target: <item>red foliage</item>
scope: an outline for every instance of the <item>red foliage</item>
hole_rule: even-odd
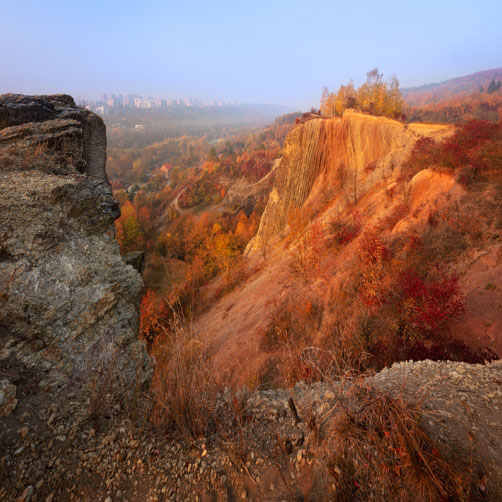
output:
[[[428,216],[427,222],[429,226],[433,227],[434,228],[438,226],[439,222],[438,217],[438,213],[434,211],[431,211]]]
[[[494,139],[500,133],[500,129],[499,125],[491,122],[480,120],[473,120],[468,122],[459,129],[454,136],[444,142],[441,149],[441,155],[442,163],[446,166],[454,168],[467,166],[478,167],[482,167],[477,165],[477,149],[484,143]]]
[[[359,230],[351,226],[343,226],[335,236],[335,241],[339,244],[346,244],[350,242],[358,236]]]
[[[417,140],[410,156],[404,164],[403,176],[407,182],[417,173],[422,170],[429,168],[436,164],[439,160],[439,156],[440,146],[432,138],[424,138]]]
[[[411,309],[411,322],[414,329],[422,335],[430,335],[443,328],[448,320],[465,312],[464,298],[460,290],[457,277],[441,277],[435,281],[425,282],[414,270],[408,269],[399,276],[399,286],[402,297],[400,310]]]
[[[409,181],[415,174],[421,170],[432,167],[441,167],[451,169],[464,169],[459,178],[462,183],[469,184],[478,175],[488,175],[499,174],[502,170],[502,128],[500,124],[482,120],[471,120],[458,128],[454,135],[441,144],[435,142],[428,137],[417,141],[409,159],[405,162],[402,177],[405,181]]]
[[[356,211],[353,216],[353,222],[341,222],[337,221],[332,224],[332,230],[334,234],[333,238],[336,244],[341,245],[347,244],[356,238],[359,234],[362,226],[359,215]]]
[[[414,251],[422,247],[422,239],[416,234],[411,234],[408,241],[406,245],[406,249],[409,251]]]
[[[368,265],[386,262],[390,260],[391,256],[391,253],[377,234],[373,232],[369,232],[363,235],[359,249],[360,257],[363,265]]]
[[[264,152],[255,152],[253,157],[248,160],[242,165],[241,169],[242,173],[246,178],[258,180],[262,178],[271,170],[272,166],[272,162],[265,158]]]
[[[371,162],[364,167],[364,174],[369,174],[373,172],[376,168],[377,167],[377,163],[378,162],[375,161]]]

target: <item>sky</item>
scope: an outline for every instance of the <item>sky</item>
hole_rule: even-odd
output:
[[[502,66],[502,38],[500,34],[502,1],[446,0],[425,1],[253,0],[182,0],[146,0],[140,1],[118,0],[1,0],[0,61],[0,94],[8,92],[36,94],[65,92],[77,98],[97,99],[102,93],[136,94],[161,98],[192,98],[279,104],[305,109],[318,105],[323,86],[333,90],[352,78],[357,86],[365,80],[366,72],[377,66],[386,78],[396,74],[402,87],[421,85]]]

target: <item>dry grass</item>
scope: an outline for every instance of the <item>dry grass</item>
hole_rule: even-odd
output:
[[[211,363],[207,348],[192,332],[185,324],[180,316],[174,315],[166,332],[155,341],[152,351],[156,364],[152,385],[155,402],[153,417],[156,423],[165,425],[169,432],[176,432],[189,441],[204,437],[214,430],[216,415],[216,403],[220,387],[217,383],[211,370]]]
[[[280,478],[292,500],[350,502],[365,501],[384,502],[391,501],[414,502],[465,501],[476,500],[471,464],[467,459],[463,464],[455,465],[443,458],[430,436],[423,430],[422,423],[426,418],[418,405],[407,404],[401,399],[394,399],[369,387],[360,379],[334,384],[332,388],[336,398],[335,405],[321,415],[312,409],[302,410],[302,418],[307,424],[307,434],[302,455],[296,455],[296,462],[291,464],[287,441],[279,439],[276,451],[276,467]]]
[[[418,406],[405,403],[402,399],[394,399],[367,386],[361,382],[354,382],[338,399],[337,412],[327,426],[325,445],[323,449],[327,462],[327,466],[334,480],[336,489],[334,501],[393,500],[421,502],[448,500],[471,500],[471,473],[458,471],[453,465],[444,459],[432,440],[422,427],[423,414]]]
[[[335,398],[333,407],[321,412],[314,406],[300,411],[301,418],[306,424],[306,436],[302,449],[296,452],[288,438],[278,437],[275,452],[275,466],[279,477],[291,500],[348,502],[365,501],[385,502],[390,501],[414,502],[465,501],[476,500],[476,495],[472,489],[474,481],[469,458],[455,464],[444,459],[437,446],[421,426],[427,418],[419,405],[406,404],[402,399],[394,399],[366,385],[364,379],[349,379],[330,383]]]

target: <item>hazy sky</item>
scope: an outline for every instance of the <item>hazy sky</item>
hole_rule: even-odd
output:
[[[65,92],[77,97],[96,98],[102,93],[135,93],[157,97],[189,97],[283,104],[305,108],[318,103],[322,87],[335,88],[353,78],[356,85],[363,81],[368,70],[376,66],[388,77],[395,73],[404,87],[439,81],[473,72],[502,66],[502,1],[446,0],[423,1],[355,0],[267,0],[144,1],[112,0],[1,0],[0,61],[0,92],[42,93]]]

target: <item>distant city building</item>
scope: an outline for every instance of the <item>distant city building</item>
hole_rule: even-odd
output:
[[[145,97],[134,94],[121,95],[104,93],[100,95],[100,100],[96,101],[90,101],[88,107],[95,112],[104,115],[109,114],[113,109],[126,107],[131,108],[149,109],[156,108],[201,106],[205,107],[218,106],[223,106],[230,103],[226,103],[221,100],[201,100],[190,98],[159,98]]]

